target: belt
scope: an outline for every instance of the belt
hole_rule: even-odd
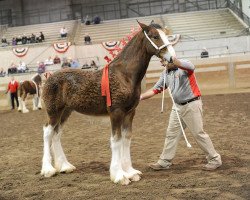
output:
[[[185,105],[191,102],[201,99],[201,98],[202,97],[198,96],[185,102],[178,104],[181,105]]]

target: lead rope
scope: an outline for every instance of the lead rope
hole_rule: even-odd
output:
[[[164,65],[165,68],[164,73],[164,80],[163,87],[162,100],[161,113],[163,113],[164,104],[165,94],[166,79],[167,67],[167,65]]]
[[[179,114],[177,110],[177,107],[174,101],[170,88],[168,86],[168,89],[169,95],[173,103],[173,106],[177,116],[182,132],[184,138],[186,143],[187,147],[190,148],[192,147],[190,143],[188,141],[183,127],[181,122]],[[167,66],[168,65],[164,64],[165,69],[164,72],[164,81],[163,88],[162,103],[161,113],[163,113],[164,102],[165,86],[166,82]]]

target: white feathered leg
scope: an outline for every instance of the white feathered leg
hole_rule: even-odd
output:
[[[122,139],[117,140],[112,137],[111,138],[111,142],[112,156],[110,168],[110,174],[111,180],[115,183],[120,183],[123,185],[127,185],[131,182],[130,181],[128,177],[128,174],[124,171],[123,171],[121,162],[122,144]]]
[[[37,103],[38,99],[35,94],[33,97],[33,110],[38,110]]]
[[[25,101],[22,100],[22,112],[24,113],[28,113],[30,111],[26,108]]]
[[[22,101],[21,97],[18,97],[19,104],[18,111],[21,112],[22,112],[23,107],[22,102]]]
[[[44,141],[44,149],[42,163],[41,175],[46,176],[44,177],[49,177],[53,176],[56,172],[56,170],[52,165],[52,159],[50,151],[50,146],[52,141],[52,137],[54,133],[53,127],[51,125],[47,125],[49,126],[43,128],[44,133],[43,137]]]
[[[58,173],[59,172],[64,172],[69,173],[76,169],[73,165],[68,162],[63,150],[62,145],[61,147],[61,142],[60,140],[62,132],[62,128],[59,128],[58,133],[55,133],[52,138],[52,149],[54,157],[55,167]]]
[[[138,170],[134,169],[132,166],[131,156],[130,152],[131,138],[126,138],[127,130],[125,129],[123,130],[122,131],[122,146],[123,144],[122,153],[122,169],[126,172],[128,173],[128,178],[133,181],[138,181],[142,178],[140,176],[142,173]]]
[[[42,100],[41,95],[38,99],[38,109],[42,109],[42,105],[41,100]]]

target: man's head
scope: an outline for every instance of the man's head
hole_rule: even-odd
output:
[[[14,76],[9,77],[11,78],[11,81],[14,81]]]
[[[166,61],[161,60],[160,62],[163,64],[161,65],[165,67],[166,65],[168,69],[171,69],[177,67],[173,64],[175,63],[171,63]]]

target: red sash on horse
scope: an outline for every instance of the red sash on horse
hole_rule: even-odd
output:
[[[111,106],[111,102],[110,89],[109,84],[108,69],[108,65],[109,67],[108,63],[103,69],[103,71],[101,83],[101,88],[102,96],[106,96],[106,102],[107,106]]]

